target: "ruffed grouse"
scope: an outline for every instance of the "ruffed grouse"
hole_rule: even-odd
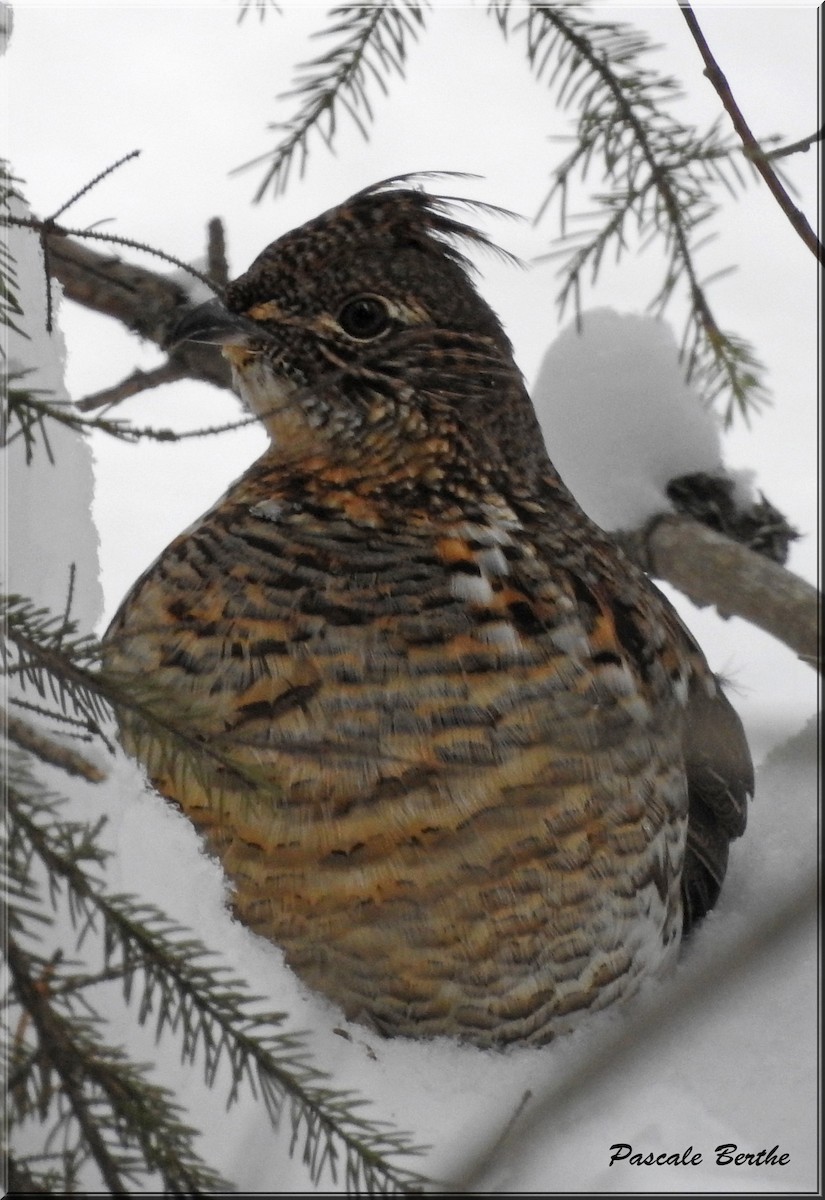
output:
[[[140,687],[148,678],[211,755],[200,772],[184,771],[132,713],[121,714],[124,743],[138,750],[156,787],[193,819],[234,885],[234,908],[241,920],[282,947],[294,971],[348,1014],[388,1034],[458,1037],[482,1045],[543,1042],[633,991],[674,956],[685,931],[715,903],[726,870],[729,841],[743,832],[753,772],[742,727],[693,639],[663,595],[583,513],[555,471],[502,325],[474,288],[460,244],[489,244],[455,215],[455,203],[419,190],[406,178],[375,185],[268,246],[224,296],[184,315],[174,337],[221,344],[241,395],[270,431],[271,445],[205,516],[177,538],[131,589],[106,635],[108,664]]]

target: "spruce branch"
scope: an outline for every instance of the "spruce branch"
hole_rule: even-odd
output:
[[[0,324],[9,329],[28,339],[28,335],[16,322],[16,318],[22,317],[23,311],[17,299],[15,290],[16,280],[14,261],[5,245],[0,242]],[[0,356],[7,357],[4,342],[0,340]]]
[[[120,1049],[102,1043],[100,1021],[60,1011],[48,989],[35,977],[42,961],[24,950],[14,936],[8,938],[7,959],[16,999],[30,1016],[37,1038],[40,1073],[43,1077],[56,1075],[60,1125],[70,1118],[77,1124],[83,1148],[78,1155],[80,1165],[85,1157],[92,1157],[111,1195],[126,1193],[126,1182],[136,1182],[146,1171],[159,1172],[169,1192],[200,1195],[227,1188],[224,1180],[204,1166],[191,1147],[196,1131],[179,1121],[179,1109],[168,1090],[149,1083],[140,1067],[130,1063]],[[142,1153],[138,1160],[129,1149],[130,1143]]]
[[[281,13],[280,5],[273,0],[240,0],[240,5],[238,17],[238,23],[240,24],[248,12],[254,8],[258,14],[260,22],[263,22],[268,7],[272,7],[277,13]]]
[[[202,736],[198,731],[199,705],[186,706],[178,695],[172,700],[151,678],[139,683],[131,676],[123,678],[114,670],[100,667],[101,649],[93,637],[78,636],[75,623],[57,618],[44,609],[36,609],[25,597],[0,597],[0,611],[12,653],[4,647],[7,674],[19,680],[21,687],[33,687],[41,697],[49,696],[70,714],[75,713],[90,721],[106,723],[116,711],[127,732],[130,749],[139,757],[150,755],[154,770],[181,779],[190,773],[196,780],[207,781],[218,799],[223,789],[231,786],[258,798],[273,793],[274,786],[254,765],[243,764],[222,750],[219,739]]]
[[[167,1033],[177,1037],[183,1062],[202,1062],[207,1085],[214,1086],[221,1063],[227,1061],[231,1076],[227,1103],[232,1106],[245,1086],[261,1097],[274,1124],[288,1106],[292,1135],[290,1153],[300,1143],[315,1183],[326,1167],[337,1180],[337,1166],[343,1159],[347,1183],[355,1193],[392,1194],[421,1190],[422,1178],[390,1162],[391,1157],[417,1152],[408,1136],[364,1115],[356,1095],[326,1086],[326,1075],[313,1066],[301,1036],[280,1031],[285,1014],[267,1011],[208,949],[153,907],[128,896],[108,894],[87,866],[103,867],[106,856],[99,847],[99,829],[59,819],[57,799],[43,792],[32,794],[32,781],[20,767],[12,770],[9,810],[13,829],[12,864],[25,860],[23,880],[31,879],[33,859],[40,863],[51,882],[52,902],[64,894],[81,942],[99,930],[103,955],[102,970],[87,974],[49,968],[48,986],[43,986],[47,968],[42,958],[18,959],[22,982],[17,994],[28,1016],[49,1047],[53,1036],[60,1037],[58,1062],[49,1050],[48,1073],[56,1069],[63,1089],[64,1045],[74,1056],[72,1079],[80,1077],[86,1086],[105,1088],[124,1066],[104,1048],[101,1061],[88,1055],[93,1022],[44,1010],[43,994],[53,1009],[103,980],[121,980],[125,1001],[135,1009],[141,1024],[152,1021],[157,1040]],[[28,1111],[43,1094],[43,1058],[16,1054],[14,1083],[22,1110]],[[142,1105],[144,1093],[168,1107],[168,1097],[156,1088],[151,1094],[137,1077],[138,1096],[129,1095],[126,1122],[137,1119],[139,1130],[154,1130],[156,1123]],[[140,1147],[144,1162],[168,1174],[178,1157],[167,1150],[159,1166],[158,1133]],[[119,1166],[107,1159],[105,1139],[95,1144],[91,1153],[110,1184]],[[174,1118],[163,1127],[165,1142],[181,1141],[185,1128]],[[25,928],[25,920],[15,913],[11,923],[16,939]],[[41,1004],[31,992],[38,978]],[[69,1099],[76,1106],[83,1100],[70,1092]]]
[[[825,259],[825,249],[808,222],[804,214],[797,208],[770,162],[770,158],[754,136],[732,92],[727,80],[709,46],[689,0],[679,0],[679,7],[705,64],[705,74],[715,89],[742,143],[746,155],[763,179],[782,210],[801,239],[821,264]]]
[[[75,1192],[74,1179],[70,1166],[66,1165],[62,1173],[55,1170],[37,1170],[33,1161],[34,1156],[29,1156],[27,1163],[21,1162],[15,1154],[6,1152],[4,1147],[2,1151],[3,1177],[6,1181],[9,1194],[14,1196],[22,1194],[43,1195],[57,1194],[63,1188],[64,1194]],[[40,1163],[54,1156],[42,1155],[36,1157]]]
[[[98,842],[102,821],[95,825],[64,820],[58,810],[63,802],[45,791],[35,780],[31,757],[18,754],[9,758],[8,836],[3,861],[5,869],[3,915],[8,934],[7,956],[10,988],[2,1003],[7,1014],[20,1013],[9,1043],[10,1128],[35,1121],[49,1129],[43,1154],[19,1156],[15,1165],[20,1171],[41,1177],[45,1189],[60,1194],[76,1190],[78,1170],[90,1158],[113,1195],[127,1191],[126,1185],[158,1172],[166,1191],[199,1195],[227,1185],[205,1166],[192,1148],[196,1132],[180,1121],[180,1109],[168,1091],[149,1082],[144,1068],[129,1061],[120,1049],[105,1044],[102,1020],[85,1000],[77,1004],[79,986],[99,982],[68,959],[62,946],[50,956],[34,947],[51,927],[65,897],[65,878],[90,881],[89,869],[102,866],[106,857]],[[78,932],[78,944],[89,931],[90,917],[75,896],[68,899],[68,918]],[[39,1176],[36,1167],[55,1156],[62,1166]],[[49,843],[47,855],[33,833]],[[64,1144],[57,1157],[51,1149],[59,1140]],[[66,986],[67,976],[75,986]]]
[[[126,420],[84,416],[81,412],[117,403],[128,395],[187,376],[186,369],[167,363],[149,383],[143,383],[144,373],[139,371],[125,384],[98,394],[79,404],[48,398],[49,394],[41,389],[9,388],[7,407],[0,414],[0,446],[8,446],[21,437],[25,442],[26,463],[30,464],[41,441],[51,464],[56,462],[48,435],[49,424],[53,422],[80,433],[97,431],[132,445],[144,439],[159,442],[174,442],[223,434],[258,423],[258,417],[250,415],[220,425],[182,431],[152,426],[137,426]]]
[[[31,229],[38,233],[44,256],[46,278],[49,282],[53,271],[50,260],[53,238],[78,237],[100,241],[121,247],[137,250],[157,257],[183,271],[206,286],[214,293],[217,289],[209,277],[183,261],[151,245],[120,235],[102,233],[96,230],[68,228],[59,224],[51,217],[45,219],[9,215],[0,219],[0,223]],[[47,307],[46,330],[51,333],[53,311],[51,288],[47,285]]]
[[[395,72],[403,78],[409,40],[417,38],[417,28],[424,28],[424,5],[408,0],[391,3],[333,7],[329,13],[330,25],[312,36],[333,40],[323,53],[299,66],[295,86],[281,95],[280,99],[297,99],[301,102],[297,113],[285,123],[269,124],[268,129],[283,131],[280,141],[273,150],[237,167],[236,172],[268,162],[265,174],[254,198],[258,203],[271,186],[274,196],[284,193],[296,158],[301,178],[307,165],[309,135],[315,130],[331,151],[337,130],[339,111],[344,109],[366,140],[373,115],[367,87],[373,82],[385,96],[388,90],[385,78]]]
[[[28,340],[28,335],[16,322],[16,318],[22,317],[23,311],[18,301],[16,291],[17,283],[15,261],[4,241],[0,239],[0,326],[10,329]],[[20,201],[21,197],[15,186],[18,181],[11,173],[6,160],[0,158],[0,226],[9,212],[12,200]],[[4,338],[0,342],[0,358],[6,359]]]
[[[546,79],[563,110],[575,104],[578,114],[574,146],[553,171],[553,182],[539,214],[558,203],[562,235],[550,257],[560,257],[562,283],[556,300],[562,315],[571,302],[578,317],[584,280],[594,281],[609,249],[619,261],[633,233],[643,245],[660,238],[667,258],[664,279],[649,307],[660,316],[679,285],[686,288],[690,308],[680,348],[686,374],[712,403],[722,398],[727,425],[738,410],[745,418],[767,400],[763,368],[749,344],[721,327],[707,297],[708,280],[700,276],[697,260],[704,233],[719,207],[709,196],[709,188],[718,183],[734,194],[745,184],[731,142],[721,137],[718,119],[703,136],[670,115],[669,106],[682,95],[677,81],[648,67],[643,60],[655,48],[644,34],[623,22],[600,21],[579,15],[573,6],[530,5],[528,14],[511,26],[512,5],[497,0],[490,7],[503,33],[518,32],[524,37],[528,61],[537,79]],[[596,212],[571,218],[568,213],[570,182],[577,173],[583,181],[597,168],[610,186],[608,191],[595,194]],[[581,228],[570,231],[571,221],[583,222]]]
[[[46,390],[11,386],[13,382],[18,382],[32,371],[13,371],[4,374],[3,382],[4,386],[3,404],[0,408],[0,446],[5,447],[18,438],[22,438],[25,445],[25,457],[27,466],[31,463],[38,443],[42,444],[50,464],[54,465],[55,459],[43,417],[42,401],[37,398],[50,394]]]
[[[75,734],[85,740],[100,736],[100,730],[82,717],[71,716],[58,709],[48,707],[24,700],[18,696],[13,696],[8,699],[13,706],[31,713],[46,717],[50,721],[58,725],[65,725],[72,729]],[[107,750],[111,748],[107,744]]]

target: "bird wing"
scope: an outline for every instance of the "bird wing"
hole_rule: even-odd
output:
[[[688,785],[689,815],[686,855],[682,879],[684,931],[688,932],[716,904],[727,869],[730,842],[744,833],[747,819],[747,803],[754,791],[753,765],[741,720],[718,684],[708,672],[704,679],[694,677],[689,696],[684,742],[685,763]]]

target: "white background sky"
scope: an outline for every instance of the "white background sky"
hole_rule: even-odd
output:
[[[208,218],[225,218],[231,270],[237,275],[270,240],[372,181],[399,172],[438,168],[475,172],[484,178],[448,188],[534,216],[543,197],[557,150],[547,138],[570,128],[526,69],[519,41],[507,46],[480,7],[436,5],[407,67],[407,83],[393,78],[389,101],[375,95],[376,123],[366,144],[343,117],[335,158],[316,139],[305,179],[293,179],[286,196],[251,205],[261,168],[229,176],[230,169],[267,150],[277,137],[265,125],[291,115],[293,102],[274,99],[291,85],[293,65],[317,52],[307,33],[319,26],[324,11],[289,5],[260,23],[253,12],[238,27],[235,5],[44,5],[25,0],[16,6],[13,42],[3,65],[13,118],[4,136],[8,156],[35,213],[46,216],[106,165],[136,147],[144,152],[61,218],[149,242],[187,261],[202,255]],[[727,463],[756,470],[756,484],[805,535],[792,552],[791,567],[812,581],[816,573],[816,277],[813,259],[760,184],[753,183],[740,203],[725,202],[717,240],[701,258],[706,273],[735,262],[740,270],[713,287],[710,295],[721,323],[749,338],[768,367],[775,405],[747,428],[741,421],[724,440]],[[262,448],[261,435],[248,431],[212,441],[134,447],[96,438],[96,518],[107,620],[129,584],[174,535],[209,505]],[[670,1058],[658,1084],[639,1077],[649,1135],[667,1105],[677,1114],[672,1137],[724,1134],[745,1093],[752,1093],[741,1129],[770,1136],[770,1111],[790,1100],[777,1082],[787,1068],[790,1088],[800,1072],[800,1042],[787,1045],[787,1023],[810,1027],[810,975],[793,974],[783,982],[803,981],[784,998],[774,972],[751,1004],[741,1030],[732,1019],[704,1037],[698,1073],[680,1070],[687,1087],[673,1106],[677,1058]],[[702,25],[757,136],[778,132],[793,140],[816,129],[816,15],[813,5],[701,7]],[[716,668],[731,676],[757,759],[800,727],[816,704],[814,675],[782,647],[738,621],[724,622],[685,603],[680,606]],[[485,258],[481,288],[504,321],[529,384],[560,325],[554,305],[554,267],[546,262],[522,272]],[[802,861],[811,820],[794,806],[780,814],[762,805],[732,876],[729,920],[735,929]],[[139,346],[115,323],[64,304],[61,319],[69,349],[67,382],[74,397],[98,390],[161,358],[153,348]],[[676,6],[609,7],[664,42],[661,67],[685,80],[688,95],[679,113],[703,124],[718,108]],[[197,926],[201,905],[163,892],[182,852],[166,826],[133,809],[122,814],[119,837],[149,856],[120,864],[126,886],[141,886]],[[190,428],[231,420],[238,411],[229,393],[180,383],[136,398],[120,411],[137,423]],[[641,313],[658,286],[661,261],[653,250],[606,273],[585,303]],[[436,1134],[447,1119],[415,1077],[437,1066],[427,1050],[416,1067],[403,1047],[383,1047],[382,1069],[401,1072]],[[541,224],[487,223],[495,239],[528,261],[546,250],[556,229],[549,217]],[[495,1084],[500,1068],[447,1056],[458,1090],[449,1096],[453,1109]],[[808,215],[815,211],[816,160],[812,153],[786,163]],[[614,1125],[576,1144],[579,1157],[603,1153],[605,1140],[630,1140]],[[271,968],[270,957],[243,943],[244,965],[259,987]],[[744,1058],[758,1042],[774,1091]],[[393,1096],[389,1083],[355,1073],[367,1094]],[[549,1052],[561,1073],[576,1061],[573,1045]],[[709,1116],[702,1072],[719,1064]],[[757,1185],[709,1176],[704,1187],[739,1190]],[[60,476],[47,477],[48,503],[62,504]],[[800,1130],[809,1129],[810,1105],[788,1111]],[[218,939],[231,955],[240,947],[229,923]],[[263,1143],[249,1132],[250,1160],[265,1162]],[[545,428],[550,453],[565,430]],[[576,1180],[576,1157],[555,1178]],[[616,1187],[616,1176],[596,1175],[602,1187]],[[679,1187],[658,1176],[644,1187]],[[191,865],[197,848],[181,833]],[[211,885],[217,912],[221,890],[216,876]],[[399,1120],[416,1119],[399,1100]],[[782,1191],[782,1177],[759,1185]],[[523,1186],[547,1187],[542,1175]]]

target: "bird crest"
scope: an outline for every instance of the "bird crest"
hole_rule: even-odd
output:
[[[227,301],[230,308],[240,311],[246,303],[251,282],[261,280],[276,262],[281,272],[287,265],[302,274],[313,275],[328,268],[332,258],[343,250],[362,251],[372,257],[413,249],[450,261],[469,275],[476,274],[476,268],[465,249],[482,249],[514,265],[523,265],[517,257],[500,246],[479,228],[459,218],[455,211],[463,209],[486,217],[521,219],[518,214],[490,203],[454,196],[432,194],[420,186],[428,179],[450,174],[459,178],[473,178],[459,173],[423,172],[392,177],[371,185],[297,229],[273,241],[254,261],[246,272],[228,288]]]
[[[356,193],[335,210],[341,217],[350,219],[371,236],[384,234],[398,245],[411,244],[421,249],[436,249],[470,272],[476,267],[460,247],[462,243],[485,250],[514,265],[522,265],[518,257],[500,246],[475,226],[458,219],[452,214],[454,209],[463,209],[482,216],[520,220],[524,218],[513,211],[490,203],[458,196],[432,194],[417,185],[434,178],[472,179],[479,177],[465,173],[433,171],[405,174],[380,181]]]

